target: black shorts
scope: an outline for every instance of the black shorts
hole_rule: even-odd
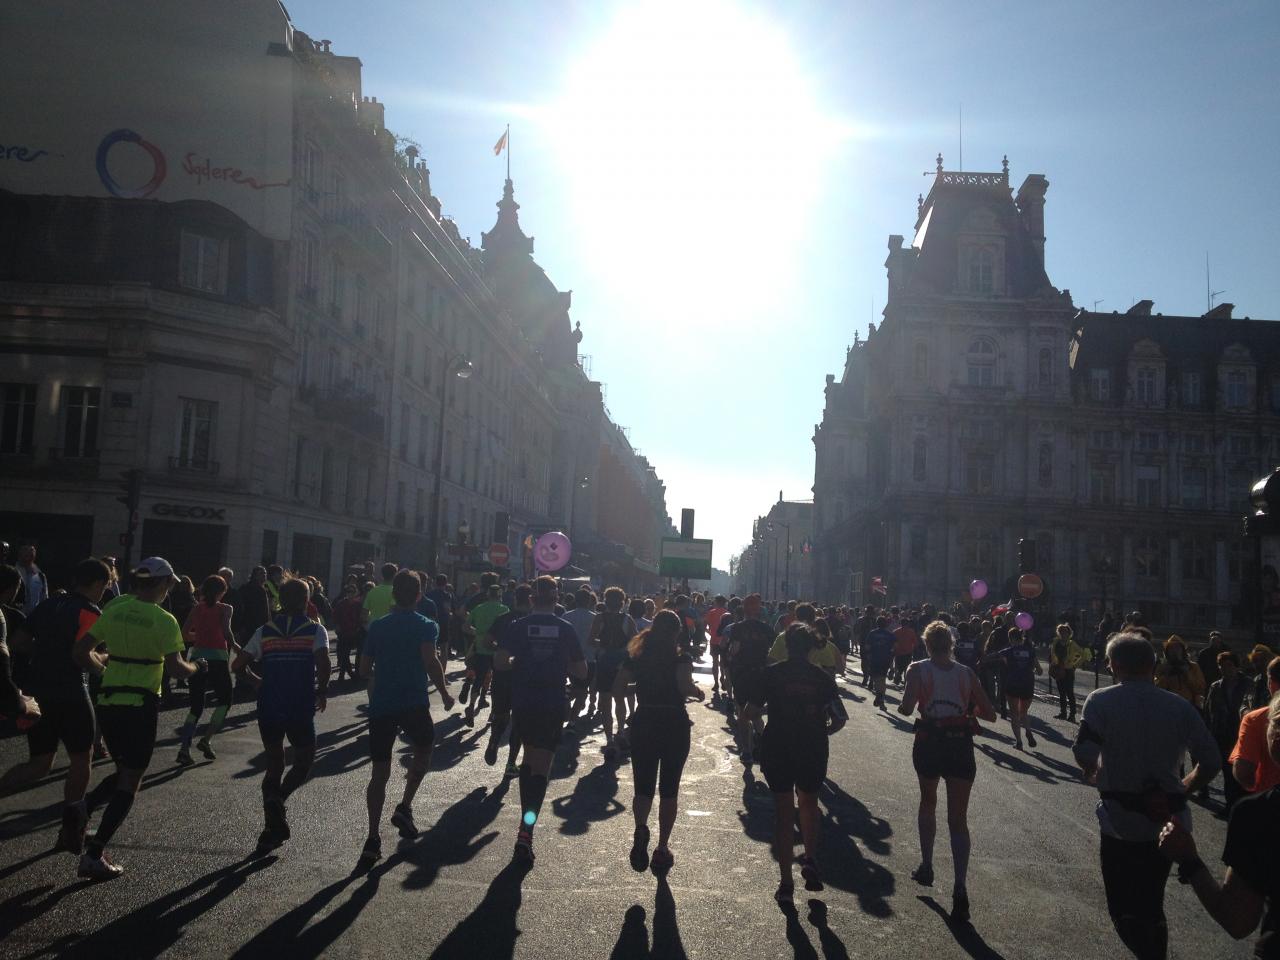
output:
[[[483,682],[485,676],[493,672],[493,664],[494,658],[492,654],[485,654],[473,653],[466,658],[466,665],[469,672],[476,682]]]
[[[131,770],[145,770],[150,763],[156,740],[158,717],[158,699],[149,697],[140,706],[101,705],[97,706],[97,720],[110,753],[118,765]]]
[[[265,747],[279,747],[287,740],[290,745],[296,748],[314,746],[316,738],[314,719],[314,715],[292,718],[264,717],[260,715],[258,721],[260,739]]]
[[[396,737],[402,731],[415,749],[430,749],[434,741],[434,726],[428,706],[422,705],[398,712],[369,718],[369,746],[370,756],[373,761],[390,761]]]
[[[504,671],[494,670],[490,691],[492,715],[509,715],[511,711],[512,681],[512,675],[510,670]]]
[[[828,743],[825,735],[819,740],[813,739],[802,742],[784,741],[775,736],[771,738],[766,727],[762,747],[761,768],[769,788],[772,793],[789,793],[796,790],[812,794],[817,793],[826,777],[828,758]]]
[[[954,779],[972,782],[977,774],[972,735],[967,731],[959,730],[951,732],[930,730],[917,730],[912,753],[913,766],[919,777],[926,779]]]
[[[1034,688],[1034,681],[1030,684],[1018,682],[1006,682],[1003,691],[1005,697],[1028,701],[1033,700]]]
[[[717,643],[713,644],[710,644],[710,653],[713,662],[718,663],[721,658],[721,645]]]
[[[912,654],[896,654],[894,660],[894,666],[895,672],[900,673],[904,672],[909,666],[912,661]]]
[[[597,669],[596,661],[588,659],[585,663],[587,670],[587,675],[584,679],[570,678],[570,688],[575,695],[582,695],[594,689],[594,685]]]
[[[595,665],[595,672],[591,687],[594,692],[607,694],[611,693],[620,667],[626,662],[626,655],[618,651],[606,651],[601,653]]]
[[[84,753],[91,750],[95,738],[96,722],[93,706],[86,691],[79,696],[64,694],[61,698],[37,696],[42,718],[27,733],[28,748],[31,756],[55,754],[61,742],[69,754]]]
[[[565,721],[565,711],[563,707],[556,709],[541,707],[515,708],[512,714],[512,737],[527,748],[537,749],[554,750],[558,744],[562,734]]]
[[[740,709],[750,702],[761,703],[763,689],[763,669],[747,669],[736,665],[732,668],[733,684],[733,694],[735,703]]]

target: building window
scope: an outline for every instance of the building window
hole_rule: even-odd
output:
[[[1146,406],[1152,406],[1156,404],[1156,391],[1157,371],[1151,367],[1142,367],[1137,370],[1135,389],[1135,398],[1137,403]]]
[[[1138,450],[1149,452],[1159,451],[1160,447],[1160,433],[1152,431],[1142,431],[1137,433],[1136,438],[1136,445]]]
[[[1050,488],[1053,483],[1053,448],[1051,443],[1043,442],[1039,445],[1038,456],[1038,483],[1043,488]]]
[[[927,443],[924,437],[918,437],[913,442],[913,481],[922,483],[927,477]]]
[[[1090,481],[1090,501],[1095,504],[1102,505],[1110,505],[1114,503],[1115,473],[1114,466],[1109,464],[1095,464],[1090,467],[1089,477]]]
[[[909,538],[909,560],[913,563],[924,563],[926,559],[927,547],[927,530],[922,527],[911,527]]]
[[[992,342],[984,338],[979,338],[970,344],[967,357],[967,381],[970,386],[990,387],[995,385],[996,351]]]
[[[1109,430],[1093,430],[1090,434],[1090,446],[1101,449],[1113,449],[1115,446],[1115,435],[1113,431]]]
[[[926,344],[918,341],[914,346],[914,373],[915,379],[923,381],[928,378],[928,350]]]
[[[1227,373],[1225,381],[1225,397],[1227,408],[1242,409],[1250,406],[1248,376],[1246,372],[1241,370],[1232,370]]]
[[[307,190],[308,198],[314,200],[318,197],[318,185],[321,179],[321,172],[322,154],[317,145],[311,140],[306,140],[303,150],[302,178]]]
[[[1235,456],[1248,456],[1252,454],[1252,437],[1241,435],[1231,435],[1228,439],[1228,453]]]
[[[1038,369],[1037,374],[1039,386],[1043,389],[1052,387],[1052,352],[1049,347],[1044,347],[1039,350],[1038,357]]]
[[[32,452],[36,389],[34,384],[0,383],[0,454],[23,454]]]
[[[1183,537],[1181,541],[1181,555],[1182,575],[1183,579],[1200,580],[1208,580],[1210,568],[1210,545],[1207,537],[1201,534],[1192,534]]]
[[[330,281],[329,310],[330,315],[339,320],[343,315],[345,304],[345,267],[341,258],[336,256],[331,260]]]
[[[971,293],[989,294],[993,292],[995,287],[994,268],[994,254],[990,248],[974,248],[969,251],[966,290]]]
[[[97,438],[101,389],[96,387],[62,386],[60,393],[60,403],[63,431],[62,456],[69,458],[91,458],[97,456]]]
[[[1088,381],[1089,399],[1094,401],[1105,402],[1110,399],[1110,370],[1106,368],[1090,368]]]
[[[1184,451],[1191,454],[1204,454],[1206,447],[1206,443],[1203,435],[1191,434],[1184,437]]]
[[[207,469],[210,464],[218,403],[199,399],[179,397],[180,412],[177,446],[177,466],[194,469]]]
[[[993,536],[988,533],[980,533],[971,531],[962,537],[961,543],[962,551],[962,560],[967,569],[977,575],[984,573],[991,575],[994,569],[995,561],[995,542]]]
[[[333,453],[331,447],[325,446],[322,453],[322,458],[320,484],[320,498],[321,506],[327,509],[331,507],[332,491]]]
[[[1206,469],[1202,467],[1184,467],[1182,474],[1182,505],[1186,507],[1202,507],[1206,505],[1207,499],[1207,476]]]
[[[181,234],[179,283],[185,288],[220,294],[226,291],[226,245],[223,240],[184,229]]]
[[[277,562],[278,552],[279,533],[277,530],[263,529],[261,563],[268,566]]]
[[[1182,375],[1182,402],[1184,407],[1195,408],[1200,407],[1203,401],[1202,378],[1200,372],[1187,372]]]
[[[1143,507],[1160,507],[1162,503],[1161,469],[1157,466],[1138,466],[1136,469],[1135,490],[1137,505]]]
[[[306,299],[314,301],[316,299],[319,274],[319,243],[314,234],[309,231],[304,231],[302,237],[302,245],[300,267],[300,279],[301,285],[300,294]]]
[[[1164,577],[1165,558],[1164,554],[1165,544],[1163,537],[1157,534],[1149,533],[1139,534],[1135,542],[1135,568],[1137,576],[1152,579],[1158,579]]]
[[[430,428],[428,416],[422,413],[419,418],[419,443],[417,463],[419,467],[425,468],[427,461],[427,452],[429,444],[429,440]]]
[[[408,462],[409,456],[410,418],[410,412],[408,404],[402,402],[401,406],[399,430],[399,458]]]
[[[991,493],[994,488],[994,458],[990,453],[971,452],[966,456],[965,467],[965,483],[967,491],[971,493]]]

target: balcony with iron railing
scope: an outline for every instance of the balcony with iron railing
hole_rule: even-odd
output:
[[[207,458],[183,456],[169,456],[168,461],[168,469],[171,474],[198,475],[213,477],[217,476],[221,470],[219,462]]]
[[[377,399],[374,393],[357,387],[348,378],[329,385],[305,384],[299,387],[299,399],[311,405],[316,416],[320,419],[343,425],[366,434],[381,436],[385,426],[385,417],[376,409]]]

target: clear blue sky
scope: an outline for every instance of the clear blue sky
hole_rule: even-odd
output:
[[[958,113],[963,105],[964,170],[996,170],[1007,153],[1015,186],[1032,171],[1049,177],[1046,257],[1050,278],[1081,306],[1125,310],[1135,299],[1152,298],[1160,312],[1195,314],[1205,310],[1205,254],[1212,262],[1213,286],[1244,315],[1280,320],[1280,255],[1273,232],[1280,202],[1280,3],[1258,2],[904,3],[700,1],[633,3],[496,0],[472,4],[289,0],[295,26],[364,61],[364,92],[387,102],[387,126],[420,142],[445,210],[476,243],[493,222],[505,170],[490,150],[508,121],[512,124],[512,172],[525,230],[536,238],[536,257],[560,288],[571,290],[595,378],[606,383],[608,407],[667,482],[669,510],[698,509],[698,534],[715,538],[720,567],[750,538],[751,522],[783,491],[789,500],[811,497],[813,426],[821,417],[824,374],[839,372],[848,343],[883,306],[885,242],[890,233],[912,234],[916,194],[927,189],[936,153],[958,170]]]

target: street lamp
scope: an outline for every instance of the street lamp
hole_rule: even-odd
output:
[[[775,526],[781,527],[786,530],[786,550],[784,566],[784,577],[782,585],[783,594],[787,594],[791,592],[789,571],[791,554],[792,550],[790,536],[791,532],[789,524],[778,521],[768,521],[767,528],[770,532],[774,531]]]
[[[431,515],[430,556],[435,572],[439,572],[439,544],[440,514],[445,448],[445,420],[449,385],[454,379],[465,380],[470,378],[475,369],[473,363],[464,356],[457,355],[446,364],[445,373],[441,380],[439,393],[440,419],[437,449],[436,468]]]

